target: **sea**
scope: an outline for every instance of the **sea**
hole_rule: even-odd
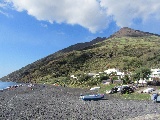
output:
[[[0,90],[6,89],[7,87],[15,85],[18,85],[18,83],[14,82],[4,82],[0,81]]]

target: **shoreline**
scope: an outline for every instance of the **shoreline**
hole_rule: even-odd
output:
[[[30,88],[27,85],[21,86],[11,90],[6,90],[0,91],[0,119],[6,119],[10,120],[15,119],[49,119],[53,120],[62,119],[71,119],[75,120],[80,119],[84,120],[95,119],[99,120],[100,119],[108,119],[113,120],[111,119],[118,120],[116,119],[127,120],[125,119],[131,120],[138,119],[137,116],[140,118],[145,118],[144,116],[150,115],[149,120],[155,119],[153,118],[160,114],[160,104],[156,103],[152,103],[152,101],[129,100],[120,99],[116,98],[111,95],[105,95],[105,100],[93,101],[84,101],[79,98],[80,94],[84,94],[91,93],[91,91],[87,89],[76,88],[72,88],[59,86],[36,84]]]

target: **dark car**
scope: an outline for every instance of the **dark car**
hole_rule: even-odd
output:
[[[112,88],[110,94],[113,94],[118,92],[118,88],[117,87],[113,87],[115,88]]]
[[[134,92],[134,89],[133,88],[129,86],[126,86],[122,88],[121,93],[122,94],[127,94],[125,93],[129,94]]]

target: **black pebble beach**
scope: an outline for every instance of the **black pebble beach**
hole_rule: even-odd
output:
[[[80,94],[85,94],[91,91],[78,88],[73,88],[58,86],[46,85],[42,85],[36,84],[31,88],[26,85],[8,90],[0,90],[0,120],[160,120],[160,103],[154,103],[151,101],[128,100],[115,98],[110,95],[105,95],[105,98],[103,100],[95,101],[84,101],[79,98]]]

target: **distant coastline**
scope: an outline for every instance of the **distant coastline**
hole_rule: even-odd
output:
[[[0,90],[6,89],[6,88],[10,86],[17,85],[19,83],[13,82],[6,82],[0,81]]]

